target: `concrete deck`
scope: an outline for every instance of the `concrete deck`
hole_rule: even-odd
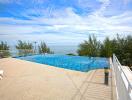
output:
[[[13,58],[3,58],[5,59],[0,59],[0,69],[4,70],[4,76],[2,80],[0,80],[0,100],[112,100],[112,96],[111,77],[109,81],[109,86],[107,86],[103,84],[104,80],[104,71],[100,69],[87,72],[87,73],[59,68],[41,64],[20,60]]]

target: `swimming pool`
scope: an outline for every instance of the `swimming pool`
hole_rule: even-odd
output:
[[[76,56],[61,55],[51,54],[47,54],[45,55],[36,55],[21,57],[16,57],[19,59],[30,61],[38,63],[45,64],[58,67],[63,68],[74,70],[85,72],[89,71],[90,70],[97,69],[101,69],[105,67],[109,67],[109,63],[107,58],[96,57],[92,57]]]

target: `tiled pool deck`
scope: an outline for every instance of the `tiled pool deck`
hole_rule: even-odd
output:
[[[3,58],[5,59],[0,59],[0,69],[4,69],[4,77],[0,82],[0,100],[114,100],[113,97],[113,88],[114,88],[111,84],[111,76],[110,74],[109,81],[109,85],[107,86],[103,84],[104,82],[104,71],[103,69],[93,70],[86,73],[77,71],[68,70],[64,69],[36,63],[20,60],[13,58]]]

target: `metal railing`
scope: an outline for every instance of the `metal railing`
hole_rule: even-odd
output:
[[[117,93],[117,100],[132,100],[132,83],[130,83],[130,79],[129,81],[128,77],[124,71],[122,67],[123,67],[120,63],[115,55],[113,55],[113,61],[111,65],[113,70],[114,70],[115,79],[116,83]],[[132,72],[130,72],[131,73],[132,75]]]

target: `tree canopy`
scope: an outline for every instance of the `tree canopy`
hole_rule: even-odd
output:
[[[23,49],[26,50],[24,49],[32,50],[33,48],[33,44],[28,42],[24,42],[20,40],[19,40],[17,45],[16,46],[17,49]]]
[[[107,57],[111,57],[113,53],[115,53],[121,63],[121,64],[125,65],[132,66],[132,36],[123,37],[121,38],[118,34],[117,37],[113,39],[110,40],[107,36],[104,41],[101,43],[98,41],[97,40],[95,36],[91,37],[90,35],[87,41],[85,41],[79,45],[79,47],[78,52],[77,50],[78,55],[83,56],[96,56]]]
[[[16,46],[16,49],[18,49],[18,55],[22,56],[25,55],[33,53],[33,44],[31,43],[19,40]]]
[[[2,41],[0,43],[0,57],[6,57],[10,56],[9,47],[7,43]]]
[[[45,42],[41,42],[39,46],[38,45],[39,52],[40,54],[44,53],[42,54],[49,53],[54,53],[50,50],[49,46],[48,48]]]
[[[85,40],[83,44],[82,42],[79,46],[79,49],[77,51],[80,56],[94,56],[92,57],[97,56],[99,56],[100,42],[98,41],[97,40],[95,36],[89,36],[88,40],[86,42]]]

